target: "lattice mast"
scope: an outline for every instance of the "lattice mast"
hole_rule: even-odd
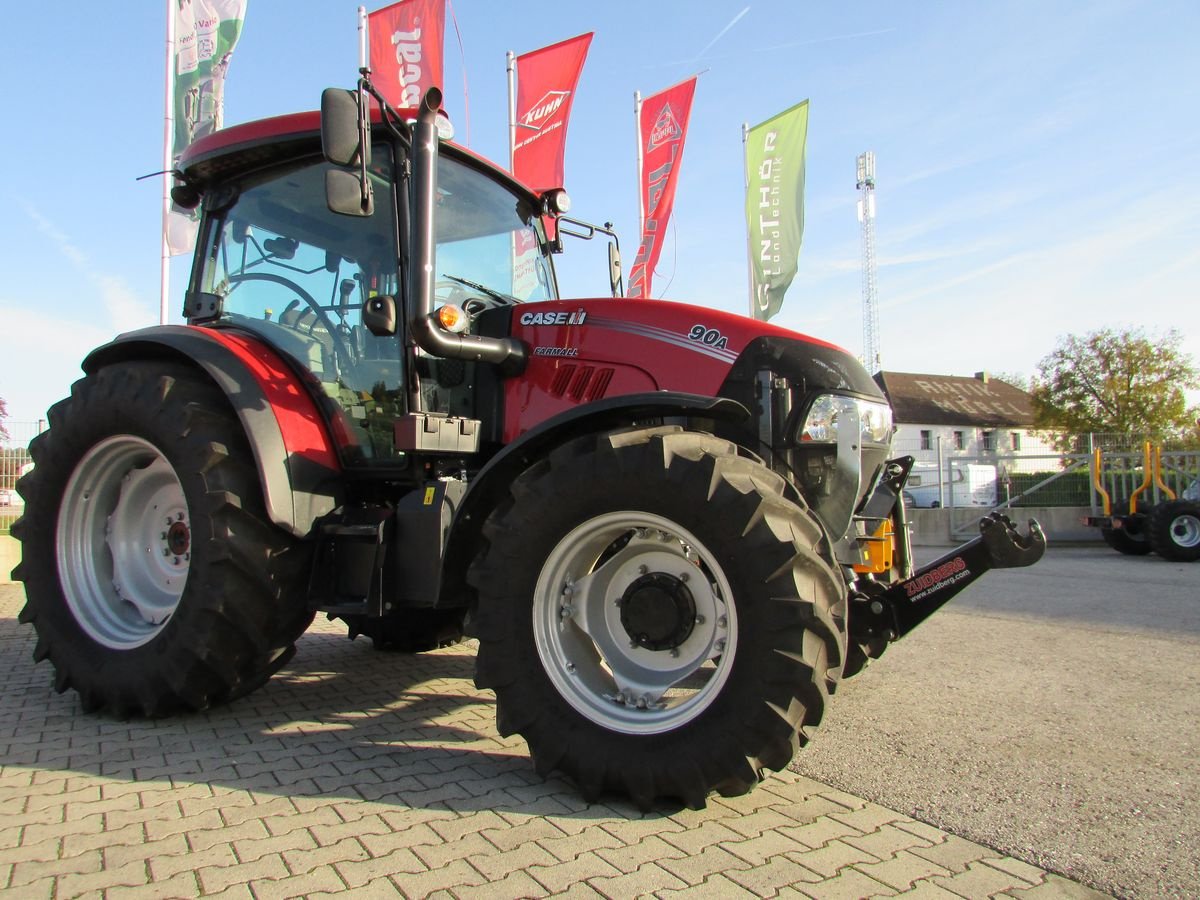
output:
[[[877,266],[875,246],[875,161],[873,151],[866,151],[857,157],[857,188],[859,192],[857,211],[861,229],[862,261],[862,304],[863,338],[862,362],[872,374],[881,370],[880,340],[877,301]]]

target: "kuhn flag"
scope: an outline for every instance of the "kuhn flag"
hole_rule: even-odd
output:
[[[399,108],[417,108],[422,95],[430,86],[442,87],[445,14],[445,0],[403,0],[369,15],[370,66],[374,85],[393,106]]]
[[[748,130],[746,147],[747,177],[746,215],[748,224],[751,283],[751,312],[755,318],[766,321],[780,310],[786,290],[796,274],[803,233],[804,218],[803,199],[805,176],[805,149],[808,119],[808,104],[807,100]]]
[[[513,175],[537,191],[564,186],[565,145],[569,115],[579,79],[593,35],[587,33],[517,57],[517,85],[515,111],[515,127],[512,151]]]
[[[643,101],[639,116],[639,137],[642,161],[639,175],[643,214],[641,240],[638,252],[630,272],[628,296],[632,298],[649,298],[653,273],[661,251],[663,237],[672,209],[693,97],[697,78],[694,76]]]
[[[174,16],[171,73],[172,77],[173,115],[172,166],[176,163],[185,148],[194,140],[220,128],[223,121],[224,84],[231,56],[242,30],[248,0],[170,0],[169,14]],[[164,225],[168,248],[172,255],[189,252],[194,244],[198,214],[173,206]]]

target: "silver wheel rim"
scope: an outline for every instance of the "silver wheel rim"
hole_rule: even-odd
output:
[[[76,466],[68,482],[58,516],[56,534],[56,560],[68,606],[78,624],[95,642],[113,649],[130,649],[143,645],[160,633],[178,606],[187,579],[191,548],[190,517],[182,486],[172,466],[157,448],[141,438],[125,435],[108,438],[92,447]]]
[[[737,619],[729,583],[714,557],[694,535],[667,519],[649,513],[626,511],[604,514],[580,524],[559,541],[547,559],[537,583],[533,609],[534,637],[540,660],[555,688],[575,711],[610,730],[631,734],[652,734],[670,731],[696,718],[716,699],[728,678],[737,646]],[[628,605],[640,605],[638,590],[650,578],[670,587],[676,597],[690,598],[695,616],[683,615],[672,637],[650,642],[669,646],[648,647],[646,633],[632,634],[623,619]]]
[[[1200,544],[1200,518],[1190,514],[1176,516],[1171,523],[1170,532],[1174,543],[1181,548],[1191,549]]]

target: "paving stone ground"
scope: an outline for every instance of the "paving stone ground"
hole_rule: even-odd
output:
[[[23,597],[20,585],[0,585],[0,668],[7,682],[0,704],[0,896],[26,898],[280,898],[334,894],[368,897],[725,897],[1096,898],[1105,895],[794,773],[777,774],[745,798],[711,798],[706,809],[643,813],[619,799],[587,805],[565,780],[536,776],[521,740],[498,737],[491,695],[472,686],[473,650],[469,644],[415,657],[374,652],[365,641],[349,642],[341,628],[319,623],[309,630],[290,666],[257,693],[220,710],[157,721],[124,721],[81,713],[75,694],[54,694],[49,664],[33,665],[33,631],[15,622]]]

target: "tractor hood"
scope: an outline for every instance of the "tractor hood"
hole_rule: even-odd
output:
[[[640,391],[667,390],[717,396],[732,376],[767,369],[806,385],[808,390],[832,391],[873,399],[883,399],[880,389],[860,363],[846,351],[828,342],[749,318],[707,308],[672,302],[621,300],[606,298],[523,304],[512,311],[511,334],[529,347],[530,369],[521,386],[532,395],[545,391],[555,395],[554,385],[564,379],[564,370],[592,367],[596,373],[612,372],[603,392],[581,385],[576,399],[559,394],[559,398],[578,402]]]

